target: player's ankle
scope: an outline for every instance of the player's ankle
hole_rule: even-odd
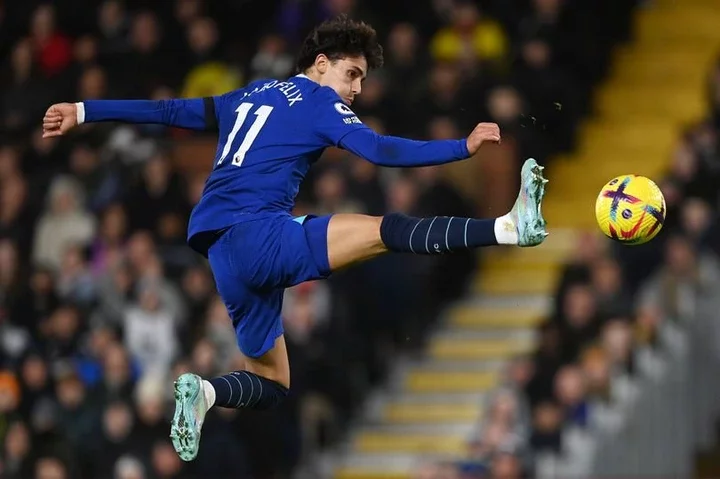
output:
[[[517,226],[511,214],[509,213],[496,219],[494,226],[495,237],[498,244],[505,245],[518,245],[518,235]]]
[[[208,381],[203,379],[202,384],[203,388],[203,392],[205,397],[208,409],[209,409],[215,404],[216,398],[216,392],[214,386]]]

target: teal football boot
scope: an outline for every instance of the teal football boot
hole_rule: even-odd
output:
[[[545,186],[548,180],[544,178],[542,172],[544,167],[539,165],[535,159],[530,158],[524,162],[521,172],[521,185],[519,194],[510,214],[516,226],[518,237],[518,245],[522,247],[529,247],[536,246],[542,243],[548,235],[546,228],[546,222],[542,216],[541,207],[545,191]]]
[[[208,410],[208,406],[203,389],[202,379],[195,374],[187,373],[180,376],[174,383],[175,411],[171,426],[170,438],[177,453],[182,460],[188,462],[194,460],[198,454],[202,425],[206,414]]]

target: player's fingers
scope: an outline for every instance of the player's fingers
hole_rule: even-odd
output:
[[[60,136],[63,134],[62,130],[58,129],[53,129],[51,130],[44,130],[43,133],[43,138],[48,138]]]

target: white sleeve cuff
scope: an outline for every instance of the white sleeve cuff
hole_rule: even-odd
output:
[[[84,123],[85,119],[85,112],[84,103],[80,102],[76,102],[78,103],[75,103],[76,107],[76,114],[77,124],[80,125]]]

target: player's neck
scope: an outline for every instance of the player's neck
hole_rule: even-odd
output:
[[[319,84],[321,83],[320,80],[320,74],[316,71],[312,69],[309,70],[304,72],[297,76],[303,76]]]

